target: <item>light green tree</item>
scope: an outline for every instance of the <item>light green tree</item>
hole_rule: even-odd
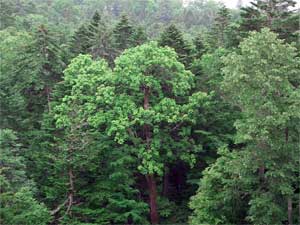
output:
[[[296,195],[299,184],[297,177],[299,165],[299,158],[295,157],[299,154],[299,124],[300,119],[299,110],[299,84],[300,78],[299,61],[295,48],[278,39],[277,35],[264,28],[260,33],[254,32],[240,44],[240,50],[224,57],[224,78],[221,89],[225,91],[225,98],[230,101],[233,106],[240,108],[243,116],[235,122],[235,126],[237,130],[236,143],[245,145],[243,155],[240,159],[244,164],[238,169],[242,172],[247,167],[247,173],[234,176],[234,169],[231,176],[233,180],[224,181],[224,170],[217,178],[215,173],[221,172],[211,168],[212,173],[206,173],[205,177],[202,182],[209,182],[204,189],[200,189],[191,206],[197,214],[191,219],[192,223],[203,223],[206,218],[216,219],[221,223],[237,223],[234,219],[229,216],[227,209],[243,199],[249,203],[244,220],[257,224],[277,224],[286,221],[291,225],[298,221],[293,210],[297,200]],[[214,185],[210,180],[213,175],[218,182],[226,183],[226,188],[222,187],[221,193],[225,195],[230,189],[237,190],[242,193],[235,202],[222,204],[219,209],[220,215],[213,215],[215,208],[209,209],[210,205],[219,205],[223,200],[212,197],[206,196],[207,185]],[[198,211],[203,207],[208,213],[204,216],[205,211]],[[226,160],[225,164],[230,165],[230,161]],[[248,159],[244,159],[245,155],[248,155]],[[234,185],[239,181],[241,185]],[[249,183],[249,185],[242,185],[244,183]],[[237,219],[241,214],[236,215]],[[220,164],[218,160],[216,165]]]

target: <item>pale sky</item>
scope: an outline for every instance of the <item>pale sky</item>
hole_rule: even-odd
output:
[[[235,8],[237,4],[238,0],[218,0],[221,2],[225,3],[226,6],[230,8]],[[250,3],[252,1],[250,0],[242,0],[243,4],[243,6],[244,6]],[[297,7],[300,7],[300,0],[296,0],[297,4]]]

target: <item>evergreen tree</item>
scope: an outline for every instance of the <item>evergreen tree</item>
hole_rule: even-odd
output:
[[[230,16],[229,9],[224,6],[220,8],[217,14],[217,16],[215,20],[215,25],[214,23],[213,29],[216,35],[218,40],[218,44],[220,47],[225,45],[226,39],[225,35],[226,29],[228,26],[230,22],[231,17]]]
[[[252,30],[258,31],[264,27],[267,27],[273,31],[279,34],[279,37],[284,39],[289,42],[297,40],[298,20],[299,14],[291,10],[296,6],[296,1],[292,0],[256,0],[248,7],[242,8],[240,30],[245,33]]]
[[[209,34],[209,38],[208,40],[211,48],[214,49],[218,47],[227,47],[229,42],[228,38],[229,28],[231,17],[229,10],[223,5],[219,10],[217,13],[212,29]]]
[[[196,59],[200,59],[202,56],[206,51],[206,47],[204,46],[203,39],[201,35],[197,35],[195,39],[193,41],[195,48],[195,57]]]
[[[138,26],[140,27],[138,27],[134,30],[133,37],[133,46],[137,46],[143,44],[147,41],[147,34],[146,34],[144,29],[143,28],[143,27]]]
[[[1,188],[0,197],[1,204],[0,211],[0,223],[9,225],[20,224],[28,225],[33,224],[47,225],[50,220],[50,214],[47,208],[36,200],[32,191],[34,188],[34,183],[29,180],[26,176],[26,167],[24,163],[24,158],[20,155],[21,147],[15,134],[12,130],[6,129],[0,129],[0,150],[1,156],[0,163],[1,167],[0,172],[0,184]]]
[[[4,93],[5,98],[17,97],[18,102],[15,106],[21,107],[20,115],[24,115],[22,123],[26,123],[26,128],[22,127],[26,130],[37,128],[41,119],[41,116],[45,109],[50,110],[51,91],[55,83],[59,81],[65,64],[64,59],[64,53],[54,39],[53,34],[48,31],[44,26],[40,26],[37,31],[33,33],[32,37],[21,34],[20,39],[26,38],[26,41],[22,42],[17,50],[3,58],[5,67],[2,83],[4,89],[11,88],[11,91]],[[20,37],[15,36],[3,42],[8,44],[15,39]],[[19,128],[23,126],[18,122]],[[9,63],[6,59],[10,59]],[[6,47],[3,45],[5,51]],[[11,116],[8,116],[7,119]]]
[[[74,55],[72,56],[76,56],[79,54],[83,54],[88,53],[88,50],[90,46],[89,41],[89,37],[88,39],[89,34],[88,30],[85,24],[82,24],[75,32],[72,38],[70,45],[70,52]]]
[[[133,39],[134,29],[130,23],[128,18],[126,15],[122,15],[121,19],[120,20],[115,27],[113,31],[113,34],[114,46],[119,53],[120,53],[126,49],[127,49],[133,46]]]
[[[191,62],[192,62],[192,50],[190,45],[184,40],[182,32],[178,30],[176,26],[173,24],[169,26],[168,26],[161,35],[159,41],[159,45],[162,46],[167,46],[173,48],[178,55],[179,59],[179,61],[185,65],[187,67],[189,67]]]

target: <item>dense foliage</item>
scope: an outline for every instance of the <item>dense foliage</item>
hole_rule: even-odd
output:
[[[6,0],[0,2],[0,45],[1,55],[0,100],[0,224],[11,225],[64,224],[68,225],[133,224],[165,224],[188,223],[193,225],[206,224],[299,224],[300,155],[300,75],[299,10],[295,10],[296,0],[255,0],[247,7],[239,0],[237,9],[229,9],[215,0],[182,1],[178,0]]]

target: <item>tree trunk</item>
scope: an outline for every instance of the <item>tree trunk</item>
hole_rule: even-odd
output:
[[[288,224],[291,225],[293,224],[292,219],[292,208],[293,210],[292,205],[292,200],[289,196],[288,201]]]
[[[165,166],[164,171],[163,186],[163,196],[167,197],[168,193],[169,185],[169,173],[168,168],[169,167]]]
[[[71,209],[73,205],[74,199],[75,188],[74,185],[74,177],[72,169],[70,168],[68,172],[69,178],[69,188],[68,201],[68,205],[66,213],[67,214],[71,215]]]
[[[263,182],[264,181],[265,167],[266,166],[262,165],[259,167],[259,177],[261,182]]]
[[[150,174],[146,175],[146,177],[147,182],[149,191],[149,198],[150,212],[150,216],[151,224],[157,224],[159,223],[159,219],[157,207],[157,189],[154,175],[153,174]]]
[[[50,88],[47,86],[46,85],[45,92],[46,90],[47,102],[48,108],[48,112],[51,112],[51,105],[50,104],[51,100],[50,96],[51,92]]]
[[[148,183],[149,196],[150,216],[151,224],[158,224],[159,220],[158,212],[157,207],[157,189],[154,175],[152,174],[148,174],[146,175],[147,185]],[[143,131],[146,142],[147,150],[150,150],[151,146],[151,133],[150,126],[146,123],[143,127]],[[150,89],[149,87],[144,87],[144,108],[145,110],[149,109],[149,105]]]
[[[292,205],[292,201],[291,197],[288,197],[288,224],[291,225],[293,224],[292,219],[292,213],[293,209]],[[285,137],[286,147],[288,147],[289,133],[289,131],[287,127],[285,130]]]

